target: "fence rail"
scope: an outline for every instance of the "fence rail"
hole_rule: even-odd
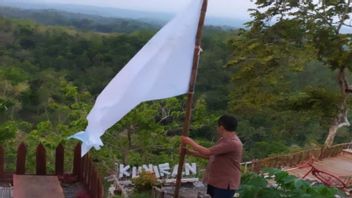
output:
[[[330,147],[324,147],[313,149],[303,151],[295,153],[284,155],[280,155],[266,158],[258,160],[254,160],[247,162],[242,163],[241,166],[244,171],[251,171],[258,172],[264,168],[273,168],[292,167],[298,164],[308,160],[312,158],[318,159],[322,159],[336,156],[344,149],[352,148],[352,143],[346,143],[342,144],[338,144]]]
[[[47,169],[47,158],[46,151],[45,147],[41,144],[38,145],[36,149],[36,175],[57,175],[60,180],[65,181],[69,180],[71,182],[78,181],[82,183],[86,188],[91,198],[104,198],[104,193],[102,180],[98,173],[94,164],[89,155],[85,155],[82,159],[81,156],[81,145],[77,144],[73,152],[74,159],[73,160],[73,166],[72,173],[65,174],[64,169],[64,148],[61,143],[56,147],[55,154],[55,172],[51,174],[48,174]],[[25,175],[26,173],[26,162],[27,148],[25,144],[21,143],[18,147],[17,151],[16,164],[16,170],[13,172],[5,172],[5,156],[6,154],[3,147],[0,144],[0,182],[8,182],[13,183],[12,178],[12,174]]]

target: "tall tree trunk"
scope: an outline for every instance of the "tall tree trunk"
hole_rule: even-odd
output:
[[[131,135],[132,131],[129,129],[127,129],[128,143],[128,149],[131,149],[132,145],[132,136],[131,138],[132,133]]]
[[[125,130],[127,130],[128,144],[128,149],[130,150],[132,147],[132,134],[135,130],[134,124],[133,126],[132,124]]]
[[[334,139],[337,133],[339,128],[346,126],[350,126],[350,124],[347,117],[348,113],[348,109],[347,105],[348,99],[348,93],[351,91],[346,79],[346,76],[345,69],[343,68],[339,70],[338,76],[338,80],[340,88],[341,94],[341,103],[339,104],[339,108],[337,114],[330,127],[329,128],[329,132],[327,137],[325,141],[325,146],[332,146],[334,141]]]
[[[123,155],[122,158],[122,162],[123,164],[127,164],[129,153],[129,149],[128,148],[124,148],[122,151]]]

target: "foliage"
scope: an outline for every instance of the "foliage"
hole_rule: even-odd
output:
[[[135,31],[138,29],[153,29],[157,27],[151,24],[145,23],[135,20],[129,19],[125,19],[107,18],[82,14],[53,10],[25,10],[16,8],[8,7],[0,7],[0,12],[1,16],[19,19],[29,19],[42,24],[47,25],[58,25],[63,26],[74,27],[80,30],[85,31],[91,31],[108,33],[115,32],[130,33]]]
[[[86,117],[94,102],[96,96],[108,82],[148,40],[155,32],[156,28],[150,28],[143,30],[143,26],[139,26],[131,32],[104,34],[92,32],[81,32],[69,27],[52,27],[40,25],[27,20],[11,20],[0,17],[0,136],[6,147],[11,147],[9,154],[14,153],[17,145],[21,142],[25,142],[28,147],[28,162],[29,172],[33,172],[35,164],[35,148],[40,142],[44,145],[48,154],[48,168],[52,171],[54,167],[54,150],[61,141],[65,146],[65,162],[71,165],[72,150],[76,142],[65,139],[71,134],[83,130],[87,123]],[[134,165],[145,163],[176,163],[178,159],[179,140],[177,135],[181,133],[184,116],[185,96],[144,103],[130,113],[116,125],[111,128],[103,138],[105,145],[101,150],[92,152],[94,160],[104,173],[110,171],[116,162],[122,162]],[[206,28],[204,44],[206,48],[201,63],[200,73],[208,78],[206,81],[199,79],[194,105],[191,132],[192,137],[201,138],[208,144],[214,139],[214,125],[217,115],[226,110],[227,88],[222,82],[227,82],[230,74],[224,72],[222,66],[226,61],[228,45],[224,38],[230,38],[231,32],[220,28],[210,27]],[[43,17],[54,22],[63,19],[60,15]],[[225,73],[228,77],[222,79],[221,75]],[[116,32],[125,32],[122,28]],[[64,168],[70,171],[70,165]],[[211,72],[206,71],[211,68]],[[26,123],[24,128],[22,123]]]
[[[3,143],[11,139],[15,138],[17,130],[16,123],[14,122],[8,121],[10,122],[3,123],[0,127],[0,143]]]
[[[145,191],[151,190],[153,186],[155,186],[157,183],[157,179],[154,173],[148,172],[141,172],[139,176],[133,179],[132,178],[132,182],[135,186],[135,189],[140,192]]]
[[[345,58],[351,56],[351,34],[344,34],[342,29],[348,27],[351,11],[349,1],[335,1],[331,2],[321,1],[263,1],[259,0],[255,2],[258,8],[250,10],[252,19],[247,25],[248,29],[239,31],[232,39],[231,43],[233,55],[227,65],[234,70],[232,78],[233,87],[230,93],[229,109],[234,113],[239,112],[239,116],[242,121],[240,135],[248,152],[259,141],[264,142],[269,141],[279,142],[285,145],[294,145],[305,146],[322,142],[327,135],[328,128],[332,129],[336,126],[346,125],[347,110],[351,105],[347,97],[346,84],[349,79],[347,70],[349,70],[351,62]],[[345,138],[352,137],[344,133]],[[338,74],[338,81],[335,80]]]
[[[151,192],[134,192],[131,196],[131,198],[142,198],[151,197],[151,195],[152,197]]]
[[[202,46],[203,50],[200,62],[190,135],[203,145],[210,146],[216,141],[215,129],[217,117],[224,113],[232,113],[240,119],[238,133],[245,146],[244,161],[271,155],[320,144],[325,136],[326,128],[336,112],[336,102],[342,101],[336,90],[339,85],[335,80],[336,73],[331,72],[331,55],[335,54],[344,62],[349,55],[348,51],[350,43],[344,41],[349,35],[337,37],[327,34],[328,38],[337,38],[333,45],[345,43],[346,51],[331,51],[330,56],[322,57],[328,54],[327,43],[318,48],[316,44],[324,44],[313,39],[312,34],[306,35],[306,30],[301,21],[287,19],[277,23],[266,22],[265,14],[253,10],[254,20],[248,24],[249,30],[226,30],[219,27],[205,27]],[[41,12],[39,21],[37,14],[6,10],[6,16],[21,15],[19,18],[30,16],[42,23],[62,26],[45,26],[26,20],[17,20],[0,18],[0,142],[9,148],[24,141],[29,145],[29,167],[34,167],[34,148],[39,143],[43,143],[50,154],[61,140],[65,145],[65,161],[69,162],[72,150],[76,142],[64,138],[86,127],[86,117],[93,104],[96,97],[107,83],[154,34],[158,27],[122,20],[110,21],[110,19],[70,15],[66,13]],[[101,150],[92,152],[94,160],[103,173],[108,172],[118,163],[127,163],[131,165],[139,165],[143,163],[174,163],[178,161],[179,136],[183,126],[185,100],[184,96],[144,103],[131,112],[105,134],[103,138],[105,145]],[[347,128],[337,139],[343,142],[352,136]],[[53,155],[49,156],[49,169],[53,169]],[[190,157],[189,159],[203,165],[205,161]],[[231,67],[224,67],[228,62]],[[111,27],[115,22],[120,24]]]
[[[276,141],[269,142],[265,141],[259,141],[261,142],[256,142],[252,148],[251,148],[250,152],[256,154],[255,156],[259,159],[263,158],[270,155],[281,154],[287,153],[289,150],[283,143]]]
[[[313,185],[305,181],[288,174],[289,173],[276,169],[268,169],[264,171],[263,175],[267,175],[267,177],[253,173],[248,173],[242,176],[241,181],[241,186],[238,192],[239,192],[241,198],[254,198],[258,197],[263,198],[279,197],[306,198],[332,198],[336,195],[340,195],[343,197],[343,193],[334,188],[330,188],[323,185]]]

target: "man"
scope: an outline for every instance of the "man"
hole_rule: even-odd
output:
[[[188,145],[192,148],[186,151],[192,155],[209,159],[205,178],[205,182],[207,185],[207,193],[213,198],[232,198],[240,185],[240,163],[242,159],[242,143],[236,134],[237,122],[236,118],[228,115],[224,115],[219,118],[218,123],[217,131],[220,136],[220,138],[215,145],[209,148],[203,147],[190,138],[185,136],[181,136],[181,141],[184,145]]]

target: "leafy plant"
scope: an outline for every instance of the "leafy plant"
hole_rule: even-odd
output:
[[[153,189],[151,188],[157,184],[157,179],[154,173],[148,172],[143,172],[136,178],[132,179],[132,183],[135,185],[135,189],[139,192],[147,191]]]
[[[239,192],[241,198],[274,198],[278,197],[293,198],[334,198],[336,194],[343,197],[343,193],[335,188],[330,188],[320,184],[316,185],[312,185],[312,184],[288,174],[289,173],[276,169],[267,169],[260,175],[253,173],[247,173],[242,176],[242,182]]]
[[[0,125],[0,143],[2,143],[6,141],[7,140],[15,138],[17,130],[16,123],[12,121],[10,121],[5,123],[4,123]]]

